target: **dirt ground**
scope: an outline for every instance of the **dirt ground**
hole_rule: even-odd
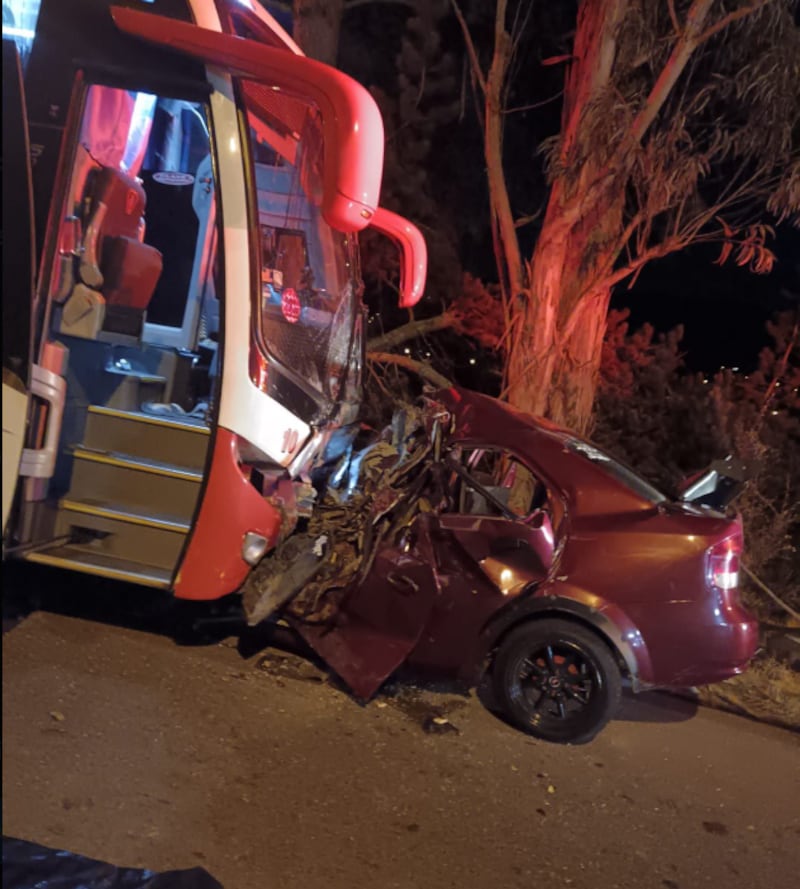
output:
[[[433,689],[400,691],[361,707],[313,666],[273,649],[242,656],[233,639],[198,647],[180,646],[164,635],[41,611],[33,614],[3,636],[3,833],[123,865],[163,870],[203,866],[228,889],[372,889],[566,887],[577,889],[692,889],[696,887],[794,889],[800,869],[800,736],[656,694],[626,701],[620,717],[592,744],[565,748],[538,742],[506,726],[475,697]]]

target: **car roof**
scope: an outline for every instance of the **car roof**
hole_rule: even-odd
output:
[[[528,414],[494,398],[458,387],[437,392],[434,397],[450,411],[454,419],[449,441],[462,445],[500,447],[511,451],[541,475],[546,482],[557,487],[573,501],[579,504],[581,513],[601,513],[653,507],[654,500],[633,489],[587,456],[587,452],[596,451],[592,445],[571,431],[548,420]]]
[[[543,418],[531,415],[495,398],[459,387],[452,388],[435,393],[435,400],[441,401],[454,417],[454,425],[450,436],[453,441],[504,445],[518,451],[521,440],[539,446],[546,441],[561,448],[566,438],[575,437],[570,431]]]

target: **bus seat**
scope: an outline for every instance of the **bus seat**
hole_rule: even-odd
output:
[[[101,293],[89,287],[82,283],[78,283],[73,289],[71,294],[64,304],[61,314],[59,329],[61,334],[91,339],[96,339],[103,325],[105,319],[106,307],[105,301]]]
[[[155,248],[131,237],[107,235],[102,241],[101,266],[104,278],[103,293],[109,306],[120,305],[143,311],[147,309],[162,271],[162,254]]]
[[[142,241],[146,197],[143,187],[137,179],[115,168],[103,167],[89,172],[85,194],[87,210],[79,275],[85,285],[102,293],[107,307],[104,324],[104,330],[139,335],[146,311],[162,271],[163,260],[160,251]]]

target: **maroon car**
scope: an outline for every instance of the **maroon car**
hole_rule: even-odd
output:
[[[448,672],[476,682],[488,665],[497,698],[510,721],[533,735],[555,742],[580,742],[592,738],[616,712],[624,676],[636,691],[659,686],[690,686],[718,681],[744,671],[757,646],[757,624],[738,602],[738,571],[743,539],[740,518],[725,513],[720,493],[728,479],[717,471],[696,480],[681,499],[671,499],[603,451],[560,427],[521,413],[492,398],[454,388],[435,395],[447,421],[428,463],[439,477],[439,490],[402,530],[381,540],[365,574],[347,591],[333,619],[314,623],[289,615],[291,623],[360,697],[367,698],[403,662],[428,675]]]

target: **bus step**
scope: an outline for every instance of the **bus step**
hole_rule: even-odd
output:
[[[188,522],[171,516],[147,514],[139,510],[126,509],[114,504],[66,498],[60,501],[56,532],[60,536],[67,534],[84,539],[80,545],[81,549],[132,562],[145,562],[150,565],[170,571],[175,568],[185,545],[190,526]]]
[[[42,551],[30,552],[23,557],[28,561],[78,571],[115,580],[123,581],[156,588],[170,588],[172,572],[159,567],[118,558],[101,553],[88,550],[80,545],[69,544]]]
[[[179,522],[191,522],[200,492],[203,476],[200,471],[122,454],[111,454],[78,447],[73,452],[74,458],[68,500],[86,503],[108,504],[127,512],[147,516],[167,515]]]
[[[98,405],[89,405],[84,436],[84,447],[103,452],[124,454],[150,461],[157,461],[198,471],[204,470],[211,431],[199,419],[188,417],[163,417],[139,412],[119,410]]]

